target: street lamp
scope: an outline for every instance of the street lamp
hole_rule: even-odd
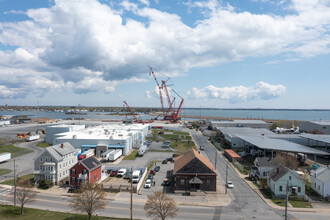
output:
[[[226,183],[225,188],[225,192],[227,195],[227,191],[228,185],[227,187],[228,175],[228,165],[229,163],[227,159],[225,157],[226,165],[226,181],[225,185]]]

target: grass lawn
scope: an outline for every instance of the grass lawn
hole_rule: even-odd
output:
[[[134,151],[130,154],[124,157],[123,160],[135,160],[138,154],[138,151],[136,150],[132,150]]]
[[[49,146],[50,145],[46,142],[44,142],[36,144],[37,147],[45,148]]]
[[[189,133],[188,132],[174,131],[161,130],[157,129],[152,131],[153,133],[153,138],[147,138],[154,141],[158,141],[157,140],[161,142],[165,140],[169,140],[171,143],[170,148],[171,148],[178,152],[183,153],[193,148],[196,150],[197,150],[197,148],[192,140],[192,139]],[[157,134],[160,132],[164,132],[164,134]],[[166,132],[170,132],[170,134],[166,134]],[[165,151],[166,151],[165,147],[164,150]]]
[[[4,219],[9,220],[13,219],[26,220],[31,220],[29,219],[38,220],[50,219],[61,220],[81,220],[88,219],[88,215],[66,213],[49,211],[36,209],[28,208],[24,208],[24,213],[21,217],[20,213],[20,209],[19,207],[9,206],[2,207],[4,205],[0,206],[0,219]],[[102,219],[111,220],[126,220],[126,218],[116,218],[96,216],[92,216],[92,219],[99,220],[104,220]]]
[[[309,202],[303,201],[293,201],[289,200],[290,203],[293,207],[298,208],[312,208],[312,206]]]
[[[1,143],[0,146],[0,153],[4,153],[6,152],[11,153],[11,158],[13,158],[29,153],[34,151],[27,149],[14,146],[16,145],[11,144],[7,144]]]
[[[272,199],[273,203],[279,206],[285,206],[285,199],[281,198],[272,198],[271,201]]]
[[[34,177],[34,176],[33,174],[29,174],[24,176],[19,176],[18,180],[29,180],[33,181]],[[11,179],[1,182],[1,184],[10,185],[10,186],[14,186],[14,179]]]
[[[4,175],[9,173],[12,171],[9,169],[0,169],[0,175]]]

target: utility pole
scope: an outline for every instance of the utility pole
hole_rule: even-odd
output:
[[[133,169],[131,166],[131,197],[130,212],[130,219],[133,220],[133,182],[132,177],[133,173]]]
[[[215,156],[215,168],[216,170],[217,158],[217,151],[216,149]]]
[[[286,193],[285,208],[285,220],[287,220],[287,213],[288,203],[288,199],[289,185],[289,181],[287,181],[286,189]]]
[[[227,191],[228,185],[227,187],[228,175],[228,162],[227,160],[226,167],[226,179],[225,192],[227,195]]]
[[[15,158],[14,160],[14,206],[16,206],[16,171],[15,166],[16,168],[15,163]]]

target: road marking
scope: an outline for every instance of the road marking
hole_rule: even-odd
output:
[[[218,216],[216,217],[225,216],[233,216],[231,215],[221,214],[203,213],[198,213],[184,212],[180,212],[180,210],[179,208],[178,214],[186,215],[190,215],[192,214],[200,216]],[[70,204],[69,202],[63,201],[56,201],[44,199],[36,199],[36,201],[41,201],[54,203],[65,204]],[[123,210],[130,210],[130,208],[126,208],[115,206],[106,206],[106,208],[113,208]],[[133,208],[133,210],[138,211],[144,211],[144,209],[141,209]],[[10,197],[15,197],[12,195],[5,195],[3,196]]]

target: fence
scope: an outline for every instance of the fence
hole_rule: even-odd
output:
[[[110,185],[102,188],[104,189],[102,190],[109,192],[124,192],[122,191],[130,192],[131,190],[131,185]],[[136,193],[137,191],[137,186],[135,185],[133,185],[133,193]]]

